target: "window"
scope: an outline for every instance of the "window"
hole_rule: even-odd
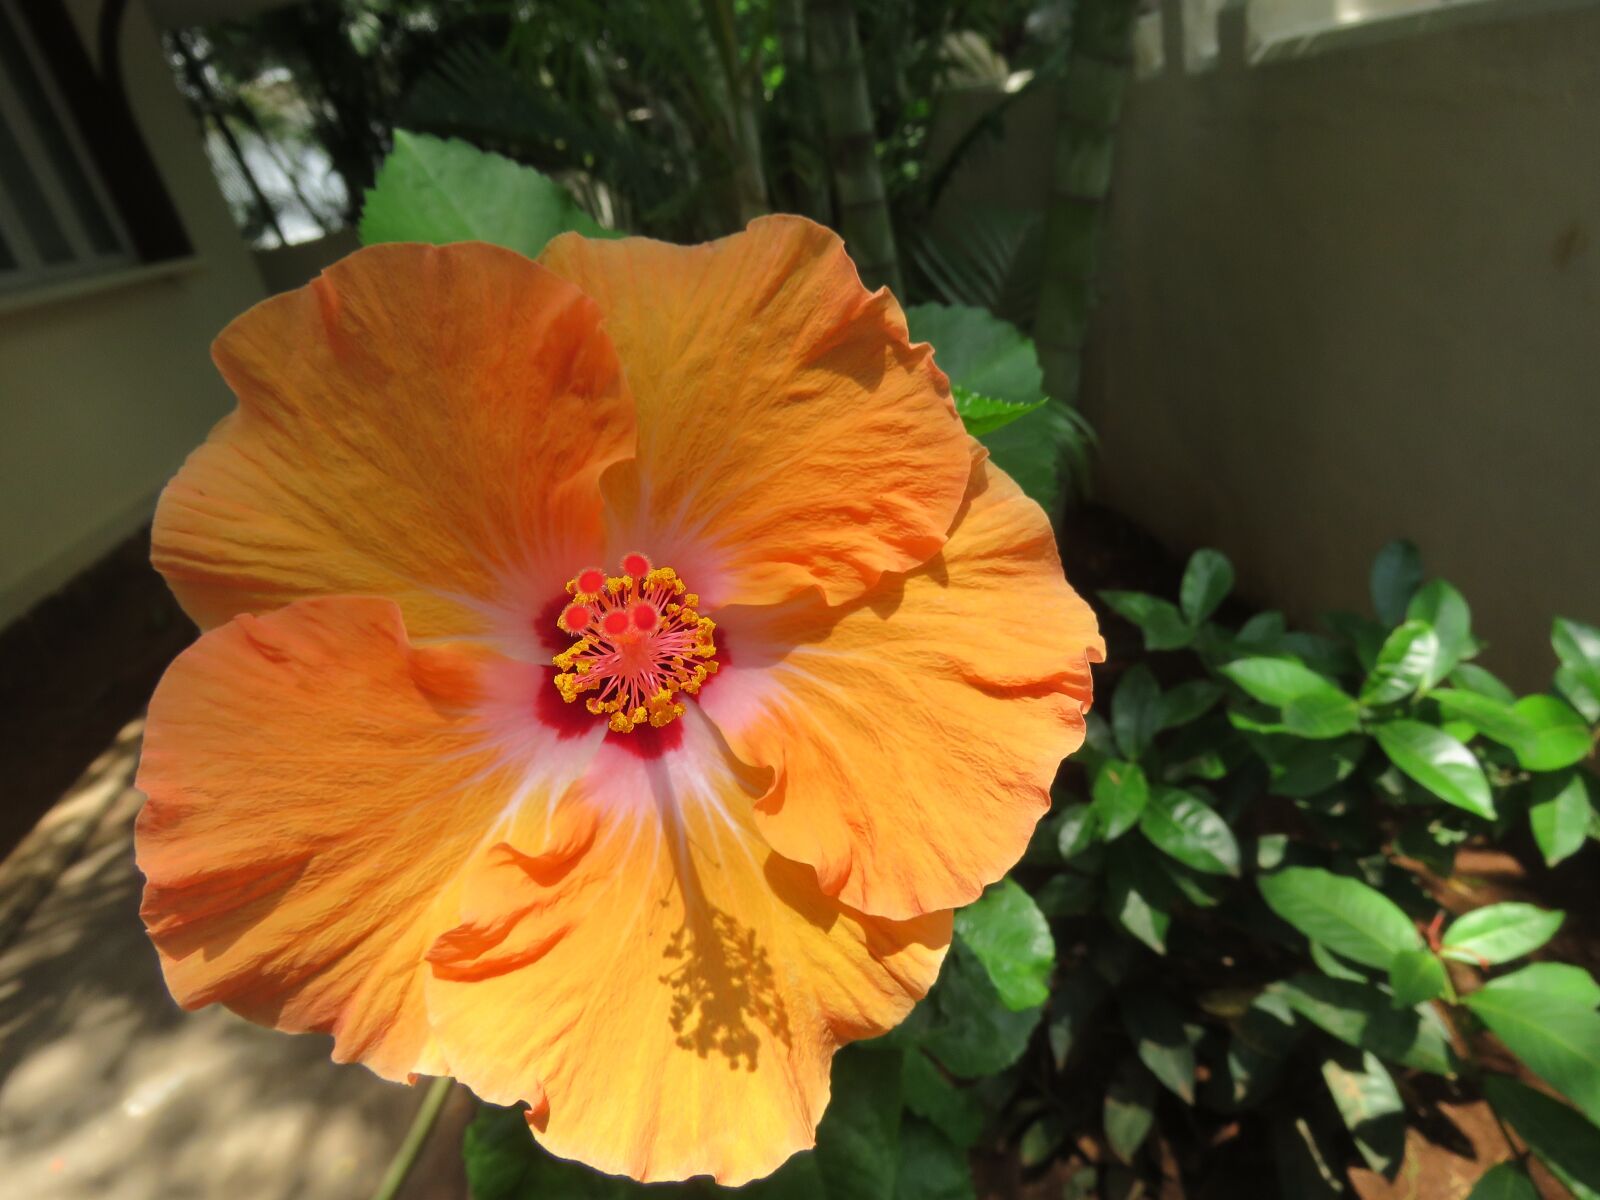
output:
[[[124,102],[94,71],[67,15],[56,0],[0,0],[0,294],[186,253],[188,246]]]

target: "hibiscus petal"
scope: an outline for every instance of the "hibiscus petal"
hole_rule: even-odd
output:
[[[784,784],[756,807],[755,822],[779,854],[813,865],[824,890],[858,910],[898,918],[968,903],[1016,862],[1049,802],[1049,788],[1062,758],[1080,746],[1091,693],[1089,663],[1105,655],[1093,613],[1064,581],[1050,526],[1041,510],[997,467],[976,463],[967,503],[942,553],[908,576],[887,578],[856,605],[841,611],[810,600],[778,609],[720,613],[735,658],[701,702],[742,759],[779,770]]]
[[[136,855],[147,880],[142,910],[171,991],[186,1008],[219,1001],[253,1020],[286,1030],[331,1032],[336,1060],[359,1059],[386,1078],[443,1071],[431,1044],[421,990],[426,947],[455,921],[458,874],[510,806],[564,791],[592,754],[598,740],[531,746],[521,759],[495,735],[493,674],[502,664],[486,654],[446,647],[410,648],[396,604],[379,598],[303,600],[260,618],[246,615],[208,633],[174,662],[152,699],[138,783],[149,799],[137,822]],[[530,774],[523,765],[534,751],[544,774]]]
[[[905,571],[938,551],[962,498],[968,471],[967,439],[928,347],[911,345],[903,315],[889,292],[867,293],[836,234],[800,217],[774,217],[755,220],[746,231],[705,245],[682,247],[638,238],[599,242],[565,234],[550,243],[540,261],[593,297],[604,313],[638,407],[639,458],[616,468],[605,480],[619,550],[642,549],[675,566],[711,604],[775,602],[815,586],[834,604],[852,600],[887,571]]]
[[[219,425],[164,491],[153,533],[153,558],[189,614],[205,628],[244,611],[265,611],[301,597],[323,594],[384,594],[400,602],[413,638],[471,632],[486,624],[473,603],[503,601],[509,576],[522,581],[516,591],[543,601],[601,545],[600,472],[632,451],[633,411],[596,307],[569,284],[518,254],[469,242],[442,247],[398,244],[367,248],[334,265],[311,285],[260,303],[228,326],[213,346],[216,362],[239,399],[239,409]]]
[[[682,745],[649,759],[604,746],[575,793],[584,812],[555,835],[526,821],[485,861],[463,893],[461,924],[435,944],[427,1001],[451,1071],[493,1103],[530,1102],[529,1125],[551,1152],[648,1182],[708,1174],[731,1186],[768,1173],[792,1153],[810,1145],[827,1100],[830,1061],[837,1046],[893,1027],[933,982],[950,935],[949,912],[900,923],[866,916],[820,894],[812,870],[771,853],[750,825],[749,808],[767,789],[771,774],[737,764],[707,723],[691,712]]]

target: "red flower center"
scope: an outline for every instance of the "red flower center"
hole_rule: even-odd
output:
[[[642,553],[624,555],[621,576],[609,577],[597,567],[580,571],[565,587],[572,598],[557,618],[557,627],[575,641],[552,659],[558,670],[553,681],[565,702],[574,703],[584,694],[587,711],[606,718],[610,730],[623,734],[644,723],[659,729],[685,712],[680,693],[694,695],[717,668],[713,621],[697,613],[698,599],[670,567],[655,568]]]

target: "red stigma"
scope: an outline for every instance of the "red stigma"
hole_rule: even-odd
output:
[[[624,556],[621,564],[623,573],[637,580],[642,578],[650,572],[651,566],[650,560],[642,554],[635,552]]]
[[[629,619],[627,614],[620,610],[613,610],[606,613],[602,621],[602,627],[607,634],[615,636],[623,633],[629,628]]]
[[[578,634],[589,625],[592,615],[590,608],[585,605],[575,603],[567,605],[558,619],[558,626],[564,631],[570,634]]]
[[[606,581],[606,574],[598,568],[591,568],[583,571],[577,576],[577,587],[579,592],[588,595],[598,594],[604,586]]]
[[[642,631],[649,631],[655,628],[659,620],[659,615],[653,606],[647,603],[640,603],[633,606],[631,613],[632,622],[636,628]]]

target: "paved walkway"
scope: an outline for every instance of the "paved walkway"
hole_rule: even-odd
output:
[[[132,856],[132,821],[141,800],[130,784],[137,752],[137,727],[129,727],[0,870],[0,1200],[364,1200],[377,1184],[422,1097],[422,1090],[385,1083],[360,1067],[333,1065],[327,1037],[283,1035],[255,1027],[219,1008],[184,1014],[169,997],[137,916],[141,881]],[[466,1193],[456,1147],[472,1103],[458,1088],[404,1193],[407,1200],[460,1200]]]

